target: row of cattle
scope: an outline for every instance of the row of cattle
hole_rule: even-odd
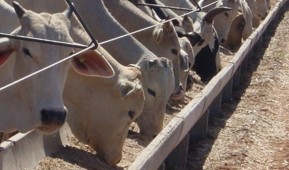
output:
[[[139,2],[173,6],[195,9],[194,1],[182,0],[86,0],[71,0],[90,30],[91,34],[100,42],[97,50],[85,50],[69,47],[9,38],[0,38],[0,83],[1,87],[63,59],[72,54],[76,56],[13,86],[0,91],[0,132],[9,133],[15,131],[25,132],[34,129],[44,133],[52,133],[58,129],[67,121],[73,133],[80,141],[89,145],[96,150],[98,155],[111,165],[117,164],[121,158],[123,145],[131,123],[136,122],[140,129],[140,137],[147,140],[151,140],[161,131],[166,110],[166,106],[169,100],[183,100],[189,74],[191,68],[201,77],[202,81],[207,82],[221,69],[219,51],[220,44],[232,50],[239,48],[240,44],[232,45],[236,41],[241,42],[249,36],[252,31],[267,14],[268,9],[267,0],[216,0],[202,0],[198,2],[202,7],[214,3],[198,12],[173,11],[169,9],[139,6]],[[0,31],[11,34],[72,43],[91,44],[92,40],[65,1],[53,0],[37,0],[31,4],[31,0],[19,0],[19,3],[8,0],[0,0],[0,7],[1,23]],[[134,34],[110,41],[114,38],[144,28],[149,28]]]

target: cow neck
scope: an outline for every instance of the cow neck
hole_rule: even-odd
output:
[[[87,25],[90,29],[92,33],[97,39],[100,43],[101,42],[114,38],[118,36],[127,34],[128,33],[109,13],[106,9],[102,1],[81,0],[81,4],[78,0],[73,0],[74,3],[78,11]],[[113,41],[102,45],[117,61],[124,65],[126,65],[139,62],[143,56],[152,56],[155,54],[150,53],[149,50],[134,38],[132,36],[128,36],[115,41]],[[106,29],[103,29],[103,25],[106,25]],[[95,17],[90,17],[93,15]]]

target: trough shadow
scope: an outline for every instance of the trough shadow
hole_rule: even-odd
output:
[[[232,101],[229,103],[222,103],[221,109],[222,111],[222,117],[214,117],[210,118],[210,122],[209,124],[207,138],[196,141],[190,141],[188,152],[187,170],[202,170],[205,162],[220,132],[225,126],[227,121],[236,109],[242,97],[251,83],[251,79],[253,74],[257,69],[260,64],[261,59],[262,60],[266,50],[275,34],[277,28],[284,16],[284,14],[289,8],[288,1],[284,6],[279,12],[271,23],[267,29],[264,34],[263,39],[261,46],[252,48],[253,52],[252,50],[251,56],[248,60],[247,68],[245,72],[241,74],[239,86],[237,90],[233,90],[232,97]],[[219,167],[220,169],[224,168],[225,169],[231,168],[227,167]]]
[[[96,156],[97,155],[74,147],[69,146],[65,146],[67,147],[64,147],[54,154],[51,157],[60,159],[73,165],[75,165],[75,164],[85,169],[93,170],[97,170],[101,169],[106,170],[123,170],[123,168],[110,166],[105,163]]]

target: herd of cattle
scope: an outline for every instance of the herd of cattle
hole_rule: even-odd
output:
[[[195,0],[71,0],[93,35],[100,42],[97,50],[83,50],[76,48],[22,40],[4,37],[0,39],[0,81],[1,87],[63,59],[72,54],[77,53],[78,55],[15,85],[0,91],[0,132],[9,133],[16,131],[25,132],[35,129],[43,133],[51,133],[56,131],[67,121],[74,135],[82,142],[87,144],[97,151],[97,154],[109,164],[114,165],[121,161],[122,149],[130,124],[135,121],[140,129],[140,137],[149,140],[153,139],[162,129],[167,104],[169,100],[183,100],[190,69],[194,70],[200,77],[203,82],[207,82],[221,69],[219,49],[222,46],[232,51],[237,51],[243,41],[247,38],[265,17],[270,7],[270,2],[266,0],[201,0],[197,3],[202,7],[202,11],[189,13],[183,10],[175,10],[153,6],[142,6],[138,3],[146,3],[196,9]],[[1,21],[0,32],[51,40],[73,43],[90,44],[92,40],[73,13],[65,1],[55,0],[19,0],[15,3],[10,0],[0,0],[0,8]],[[114,38],[135,31],[134,34],[110,41]],[[144,28],[149,28],[142,31],[136,31]]]

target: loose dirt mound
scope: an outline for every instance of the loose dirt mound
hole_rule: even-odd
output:
[[[287,3],[286,12],[272,24],[263,40],[262,47],[256,47],[255,52],[249,61],[248,68],[248,72],[242,76],[242,80],[239,89],[234,91],[232,103],[224,103],[222,106],[223,117],[215,118],[209,128],[208,139],[191,144],[190,154],[188,162],[188,169],[192,170],[195,169],[289,169],[289,117],[288,113],[289,109],[289,45],[288,41],[289,35],[289,8]]]

